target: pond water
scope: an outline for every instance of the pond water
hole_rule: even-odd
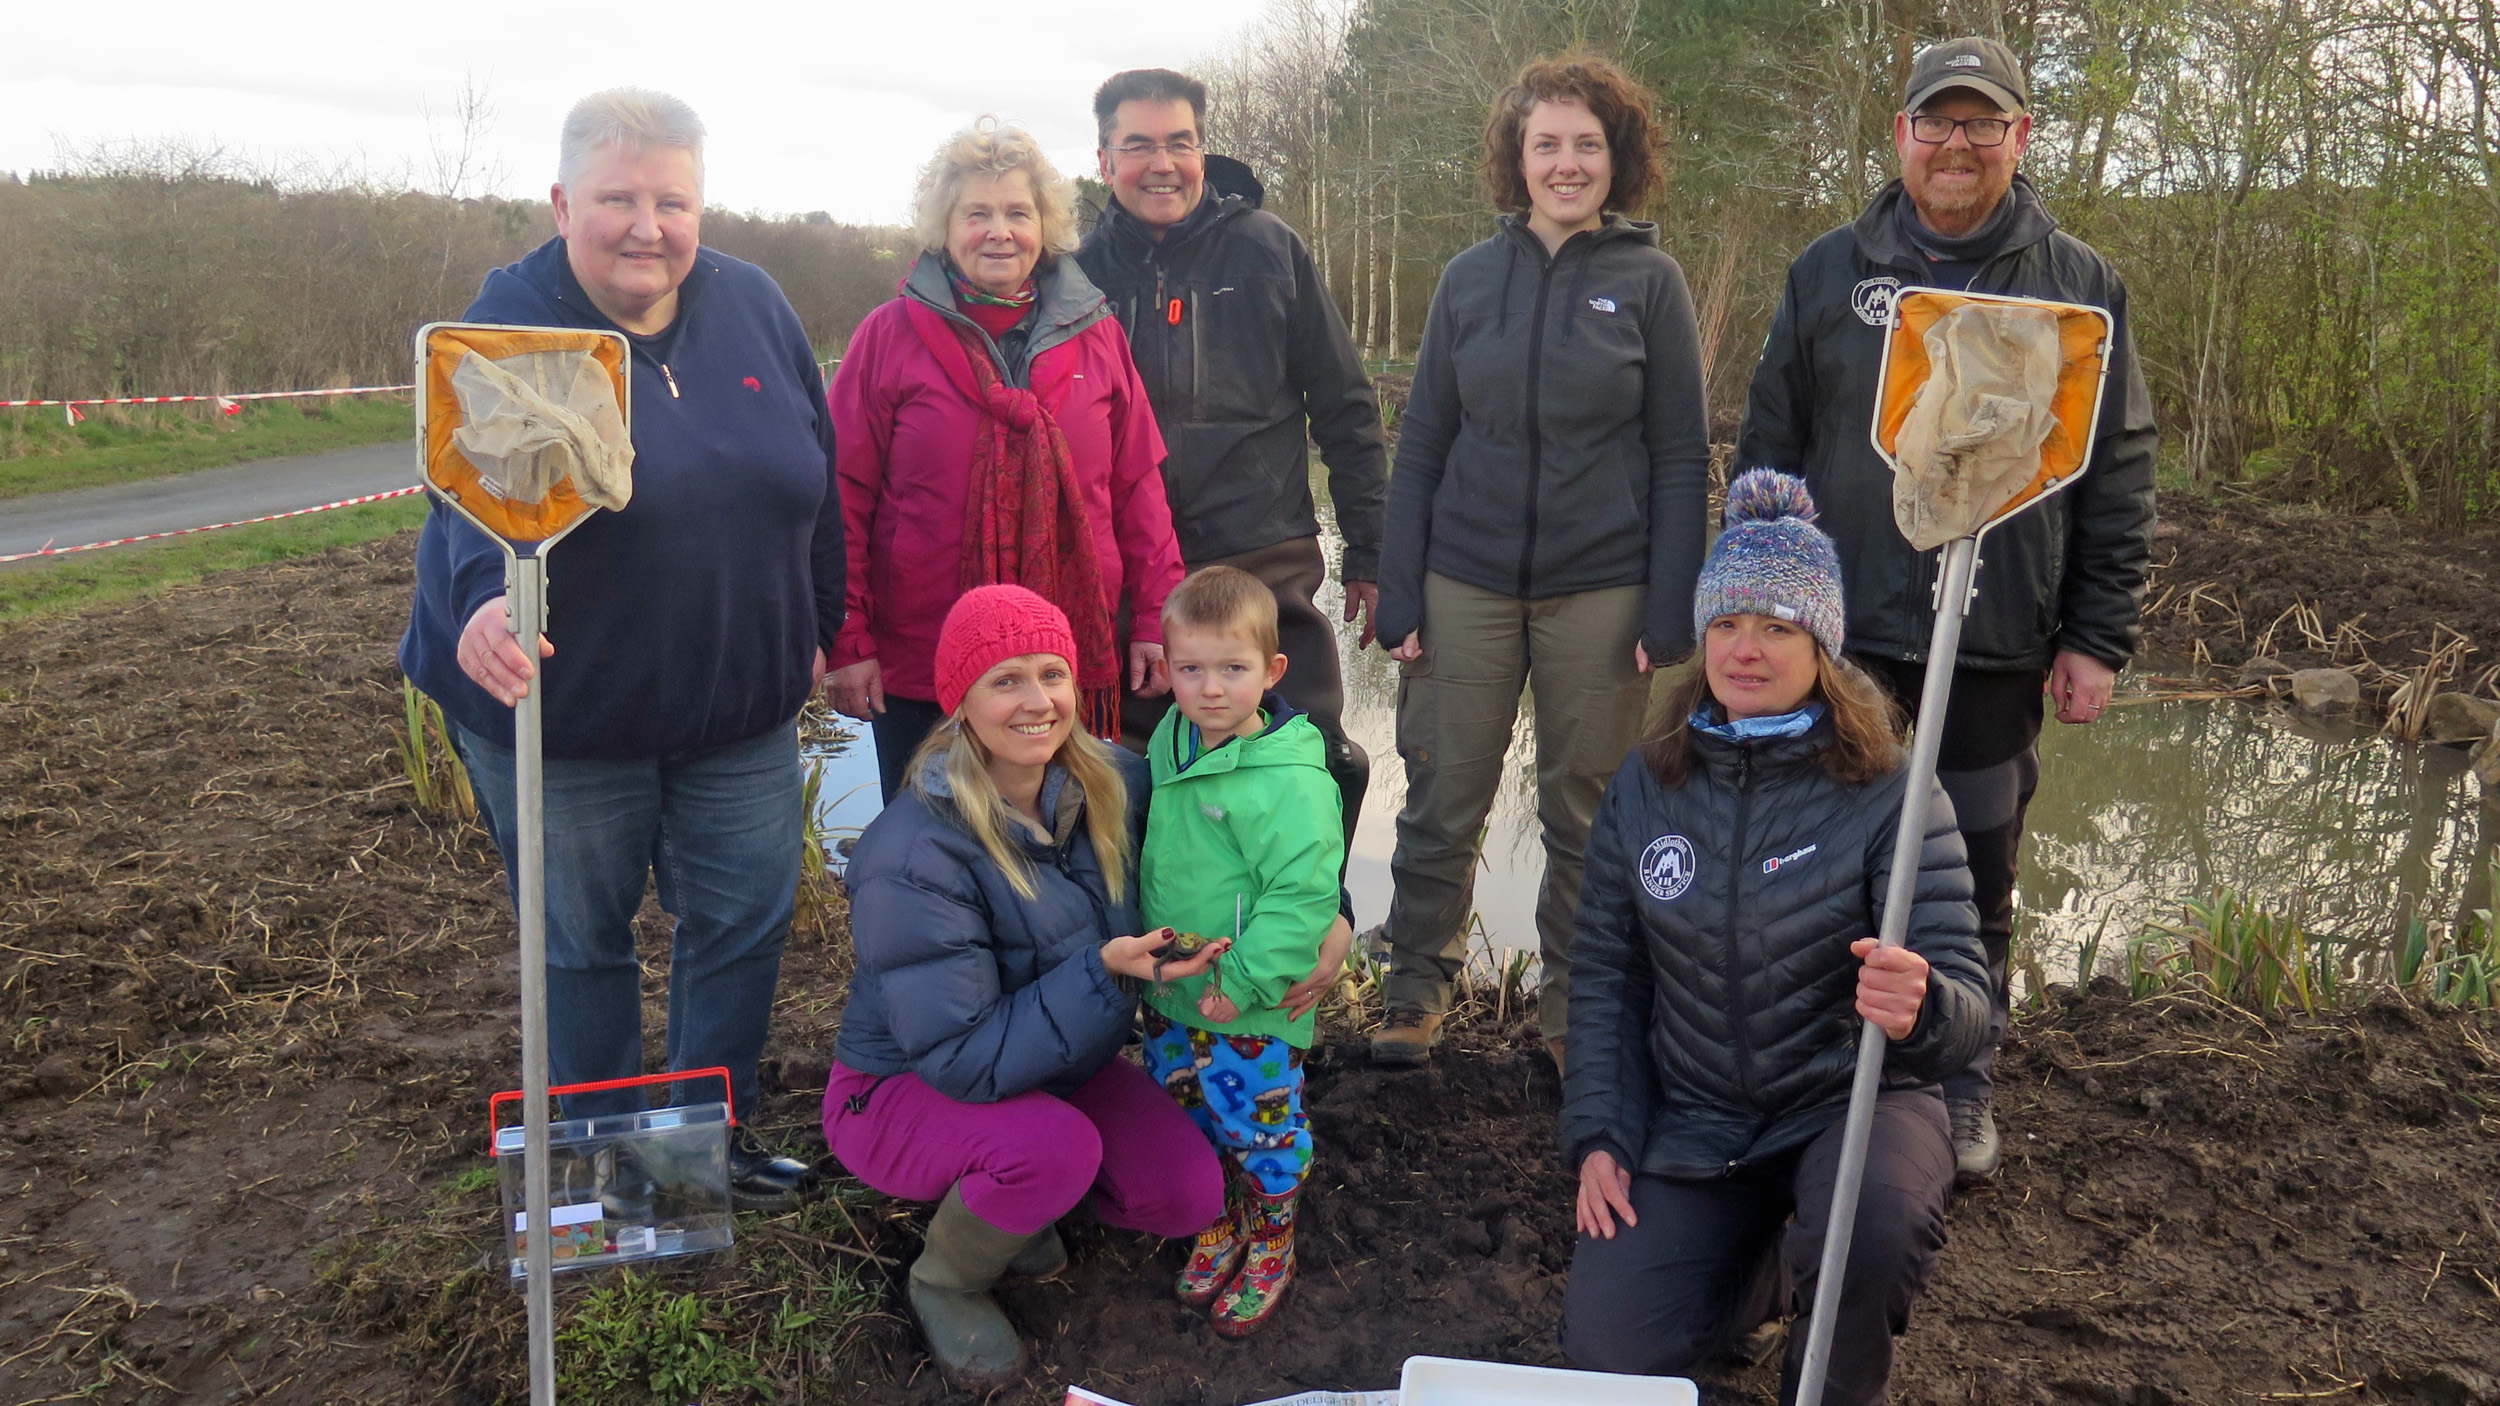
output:
[[[2411,915],[2442,923],[2490,902],[2482,877],[2498,827],[2487,835],[2478,791],[2461,749],[2400,745],[2362,729],[2323,726],[2243,703],[2140,699],[2146,676],[2136,671],[2120,682],[2121,704],[2095,725],[2047,724],[2042,737],[2042,778],[2031,809],[2018,894],[2018,942],[2051,980],[2071,976],[2079,947],[2099,934],[2107,963],[2149,922],[2179,917],[2179,902],[2230,887],[2255,906],[2299,917],[2313,931],[2376,943],[2393,936]],[[1394,743],[1395,663],[1377,648],[1355,651],[1354,626],[1343,625],[1340,654],[1347,660],[1346,731],[1372,755],[1372,780],[1348,868],[1359,929],[1382,922],[1388,907],[1395,818],[1405,781]],[[1483,939],[1493,947],[1535,949],[1534,908],[1543,859],[1535,821],[1531,697],[1523,706],[1487,835],[1475,893]],[[835,826],[863,826],[879,807],[873,752],[864,736],[829,750],[820,801]],[[1329,561],[1338,556],[1324,495],[1320,502]],[[1333,580],[1320,601],[1334,613],[1342,599]]]

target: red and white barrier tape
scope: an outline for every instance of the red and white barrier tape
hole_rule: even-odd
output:
[[[63,555],[238,526],[263,523],[412,495],[423,491],[423,484],[402,488],[259,517],[96,542],[57,549],[49,545],[34,551],[0,555],[0,563]]]
[[[0,408],[27,408],[62,407],[68,424],[77,424],[84,418],[78,407],[116,405],[151,405],[213,402],[226,415],[240,414],[241,402],[268,400],[405,392],[414,390],[413,384],[292,391],[238,393],[223,395],[187,395],[101,398],[0,400]]]

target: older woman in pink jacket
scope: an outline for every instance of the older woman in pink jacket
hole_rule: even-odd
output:
[[[1026,132],[986,122],[952,136],[924,170],[915,203],[923,250],[898,295],[859,324],[830,390],[849,559],[848,613],[831,660],[830,693],[839,711],[873,723],[883,790],[891,801],[921,740],[940,721],[933,663],[939,628],[956,597],[974,586],[1007,582],[1034,589],[1067,614],[1076,637],[1084,725],[1098,736],[1117,738],[1119,692],[1164,693],[1160,608],[1184,573],[1160,475],[1164,447],[1124,336],[1104,299],[1065,251],[1075,244],[1068,188]]]

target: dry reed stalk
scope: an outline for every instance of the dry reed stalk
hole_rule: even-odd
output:
[[[2467,636],[2442,623],[2433,628],[2433,640],[2424,663],[2409,672],[2384,671],[2400,681],[2389,701],[2383,731],[2408,741],[2419,740],[2426,725],[2430,703],[2446,680],[2459,671],[2472,646]]]

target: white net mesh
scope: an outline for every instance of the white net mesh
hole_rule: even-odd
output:
[[[608,370],[588,351],[523,352],[497,361],[471,351],[461,359],[450,379],[466,422],[452,431],[453,444],[479,472],[486,490],[514,503],[541,503],[556,484],[570,476],[577,496],[595,508],[624,509],[630,497],[633,450]]]
[[[2053,403],[2063,365],[2058,316],[2051,308],[1972,302],[1943,315],[1923,336],[1931,368],[1896,438],[1893,504],[1897,525],[1914,548],[1925,551],[1976,531],[2033,481],[2040,464],[2040,450],[2056,422]]]

